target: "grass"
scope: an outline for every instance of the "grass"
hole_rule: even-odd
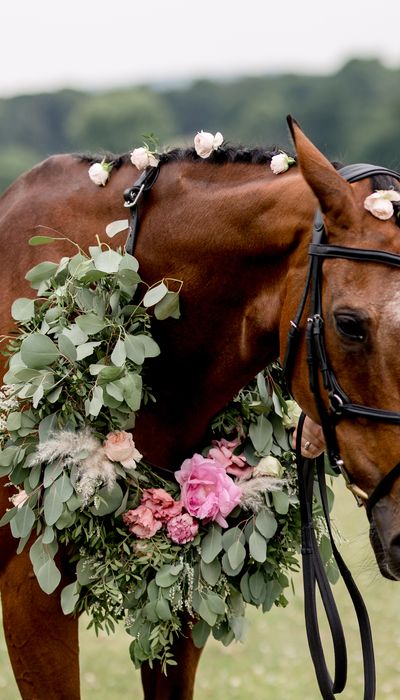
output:
[[[195,700],[254,700],[260,698],[275,700],[320,700],[306,641],[303,617],[301,579],[299,575],[294,580],[296,593],[286,609],[274,609],[265,616],[255,610],[249,610],[250,625],[247,643],[225,648],[214,640],[208,643],[202,657],[197,678]],[[378,573],[368,541],[366,516],[361,509],[357,509],[352,497],[339,483],[336,487],[335,520],[345,541],[341,550],[361,590],[369,611],[374,635],[378,682],[377,700],[398,700],[400,696],[400,675],[397,670],[400,653],[400,587],[395,583],[383,580]],[[81,672],[83,700],[125,700],[142,698],[139,673],[132,668],[128,654],[129,638],[122,629],[112,637],[103,636],[97,639],[92,631],[86,631],[84,619],[81,624]],[[342,585],[338,583],[334,592],[339,605],[347,636],[349,660],[349,685],[344,694],[347,700],[359,700],[363,695],[361,656],[357,627],[352,608]],[[0,695],[3,700],[18,700],[19,696],[8,661],[4,640],[0,637]]]

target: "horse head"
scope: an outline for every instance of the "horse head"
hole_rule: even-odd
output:
[[[398,347],[398,325],[400,318],[398,275],[396,268],[400,263],[400,221],[396,216],[397,203],[389,204],[390,199],[397,200],[400,189],[399,177],[396,173],[372,166],[363,166],[352,184],[346,180],[306,137],[293,119],[289,122],[302,175],[318,201],[322,216],[319,236],[311,247],[312,269],[309,293],[313,307],[309,313],[307,334],[302,321],[302,361],[296,363],[293,373],[293,392],[303,407],[317,422],[322,422],[331,456],[341,468],[352,489],[365,506],[370,522],[370,538],[381,573],[388,578],[400,580],[400,481],[397,477],[400,471],[399,425],[400,421],[400,355]],[[386,192],[389,199],[384,205],[386,219],[366,209],[375,190]],[[307,354],[311,369],[309,381],[304,372]],[[294,284],[298,284],[299,278],[293,275]]]

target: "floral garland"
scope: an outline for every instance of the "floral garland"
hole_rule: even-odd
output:
[[[87,611],[96,630],[113,630],[115,623],[122,620],[133,639],[129,650],[135,665],[159,659],[164,669],[174,662],[171,649],[174,639],[190,625],[195,645],[202,646],[210,633],[225,644],[244,637],[246,602],[268,611],[272,605],[287,605],[284,593],[291,572],[297,569],[300,540],[300,518],[296,487],[296,470],[289,435],[299,410],[285,390],[280,367],[275,364],[262,373],[232,401],[210,426],[209,446],[185,461],[169,481],[153,472],[135,446],[131,432],[141,404],[155,400],[146,381],[146,369],[160,349],[151,336],[151,324],[171,316],[178,320],[180,280],[164,279],[143,292],[136,259],[124,251],[115,251],[100,242],[86,254],[79,248],[73,257],[37,264],[26,276],[37,293],[37,299],[16,299],[11,308],[18,332],[8,342],[9,366],[1,396],[0,471],[19,491],[9,498],[13,505],[1,519],[0,526],[9,523],[21,553],[34,531],[36,537],[29,553],[39,585],[50,595],[62,578],[54,559],[60,544],[67,546],[76,569],[76,580],[61,591],[61,605],[65,614]],[[321,550],[333,579],[336,575],[330,560],[330,548],[317,502],[316,515]],[[33,245],[52,243],[53,236],[37,236],[29,241]]]

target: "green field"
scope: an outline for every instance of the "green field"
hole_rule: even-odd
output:
[[[195,700],[320,700],[308,651],[304,628],[301,587],[301,580],[299,576],[295,580],[296,595],[285,610],[275,609],[265,616],[252,609],[249,615],[250,624],[247,643],[226,648],[214,641],[208,643],[202,658],[198,674]],[[341,548],[366,601],[370,614],[374,634],[378,681],[377,700],[400,700],[400,676],[398,672],[400,657],[400,585],[382,579],[377,571],[368,541],[366,516],[356,506],[353,498],[341,485],[337,490],[335,520],[345,541]],[[83,700],[141,700],[139,672],[132,669],[128,653],[129,638],[123,630],[111,638],[105,636],[97,639],[92,631],[86,631],[84,619],[81,628],[81,671]],[[363,696],[360,659],[361,655],[356,624],[345,592],[339,583],[335,588],[347,634],[350,672],[349,686],[344,695],[345,700],[360,700]],[[16,700],[20,697],[13,679],[3,638],[0,642],[0,696],[2,700]]]

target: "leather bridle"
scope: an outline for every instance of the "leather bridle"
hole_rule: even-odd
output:
[[[400,255],[380,250],[340,246],[329,244],[321,213],[319,210],[315,217],[312,242],[309,248],[310,259],[306,284],[296,316],[291,324],[284,363],[286,374],[290,377],[297,341],[298,332],[308,297],[310,301],[306,332],[309,379],[310,389],[314,396],[320,420],[324,433],[331,465],[342,473],[348,487],[354,494],[359,504],[365,504],[369,519],[373,508],[377,501],[389,492],[393,483],[400,474],[400,462],[386,475],[369,496],[353,482],[341,458],[336,436],[336,425],[343,418],[360,418],[400,425],[400,413],[353,403],[341,387],[327,356],[324,337],[324,322],[322,304],[322,267],[324,259],[342,259],[365,263],[378,263],[400,268]],[[400,180],[400,174],[393,170],[366,164],[357,164],[344,167],[339,172],[349,183],[380,175],[390,176]],[[329,404],[327,409],[320,388],[320,376]]]
[[[343,691],[347,681],[347,656],[345,639],[340,619],[322,561],[313,525],[313,498],[316,469],[322,504],[333,555],[352,601],[358,622],[362,650],[364,674],[364,700],[374,700],[376,692],[376,679],[372,636],[367,610],[356,585],[336,546],[331,528],[326,489],[324,460],[323,455],[316,460],[303,459],[301,452],[302,429],[305,417],[303,412],[299,422],[296,444],[299,495],[302,526],[302,550],[305,618],[308,641],[319,687],[323,700],[335,700],[335,694]],[[332,467],[343,474],[348,488],[352,491],[360,505],[364,504],[369,518],[376,503],[389,492],[394,482],[400,474],[400,462],[384,477],[369,496],[354,483],[341,458],[336,436],[336,425],[343,418],[363,418],[400,425],[400,413],[353,403],[342,388],[329,362],[325,346],[322,301],[322,267],[324,259],[342,259],[367,263],[377,263],[400,267],[400,255],[379,250],[337,246],[329,244],[321,214],[319,210],[315,217],[312,242],[309,248],[310,259],[305,286],[295,319],[291,322],[284,363],[284,367],[289,384],[299,338],[300,326],[308,298],[310,304],[306,331],[307,355],[310,389],[314,396]],[[334,679],[329,675],[320,634],[316,597],[318,587],[330,629],[334,652]],[[365,164],[358,164],[344,167],[339,172],[347,181],[352,182],[379,175],[388,175],[400,180],[400,173],[387,169]],[[323,389],[326,393],[325,402],[320,387],[320,377]]]

